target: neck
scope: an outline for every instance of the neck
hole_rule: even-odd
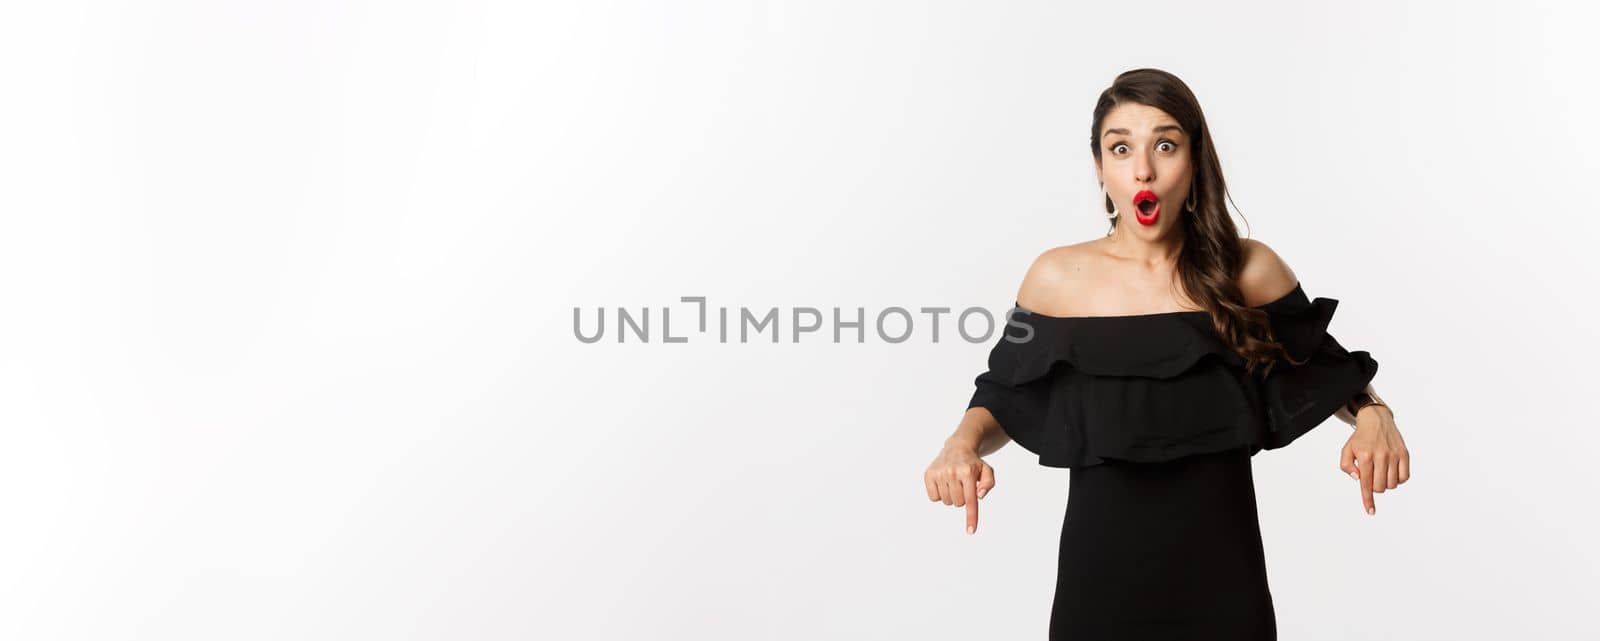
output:
[[[1177,228],[1170,229],[1168,233],[1158,237],[1143,237],[1137,231],[1126,228],[1139,223],[1127,220],[1119,220],[1112,234],[1106,237],[1107,251],[1115,257],[1133,262],[1152,269],[1164,269],[1175,265],[1184,243],[1183,233]]]

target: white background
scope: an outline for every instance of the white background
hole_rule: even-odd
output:
[[[1155,66],[1181,76],[1203,102],[1243,229],[1284,255],[1310,295],[1341,300],[1331,332],[1381,362],[1377,380],[1413,453],[1412,479],[1364,515],[1356,485],[1334,465],[1349,428],[1335,420],[1253,463],[1282,639],[1574,639],[1593,632],[1596,574],[1596,268],[1594,20],[1574,3],[1406,4],[930,2],[349,3],[319,2],[9,3],[0,17],[0,636],[9,639],[1040,639],[1047,623],[1067,477],[1012,445],[989,457],[999,478],[970,537],[960,509],[928,502],[920,475],[960,417],[989,347],[919,327],[908,342],[832,343],[830,333],[743,344],[692,333],[687,295],[735,309],[979,307],[1004,311],[1036,254],[1104,232],[1087,142],[1094,98],[1124,69]],[[573,334],[573,310],[673,308],[676,343],[580,343]]]

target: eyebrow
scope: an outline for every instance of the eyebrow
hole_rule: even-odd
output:
[[[1175,125],[1163,125],[1152,129],[1153,134],[1171,130],[1182,132],[1182,127]],[[1119,128],[1107,129],[1104,135],[1108,136],[1114,134],[1131,135],[1130,130]]]

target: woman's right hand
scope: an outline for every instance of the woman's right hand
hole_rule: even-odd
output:
[[[978,520],[978,501],[995,485],[993,469],[977,455],[975,448],[960,443],[947,443],[925,472],[925,483],[929,499],[933,501],[942,501],[947,505],[966,507],[966,528],[969,535],[975,533]]]

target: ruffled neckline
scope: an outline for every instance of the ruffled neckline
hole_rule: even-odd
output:
[[[1100,376],[1138,376],[1161,379],[1173,378],[1187,372],[1203,359],[1214,358],[1232,366],[1243,367],[1246,362],[1217,335],[1207,310],[1181,310],[1140,314],[1097,316],[1054,316],[1033,312],[1018,305],[993,356],[999,358],[990,365],[1015,385],[1047,377],[1055,366],[1068,366],[1080,372]],[[1292,290],[1275,300],[1253,307],[1267,312],[1277,340],[1284,344],[1291,357],[1298,361],[1315,348],[1338,302],[1327,298],[1308,300],[1298,280]]]

